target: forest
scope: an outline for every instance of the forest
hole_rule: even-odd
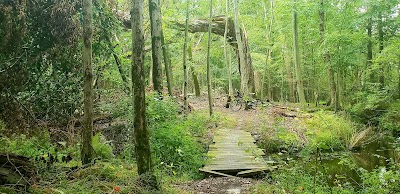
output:
[[[0,0],[0,193],[83,193],[260,193],[400,193],[400,0],[129,0]]]

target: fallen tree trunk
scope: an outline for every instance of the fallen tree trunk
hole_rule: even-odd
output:
[[[31,183],[32,182],[35,175],[35,168],[33,164],[29,161],[29,158],[22,156],[14,154],[8,153],[0,153],[0,185],[8,184],[21,185],[27,185]]]
[[[212,33],[224,37],[225,35],[225,28],[226,24],[228,25],[227,32],[227,41],[234,49],[236,54],[239,67],[239,70],[241,65],[240,59],[238,45],[235,33],[235,29],[234,22],[231,18],[224,16],[215,16],[211,21]],[[250,53],[250,49],[248,43],[248,38],[246,33],[244,29],[240,27],[240,35],[242,39],[243,48],[245,53],[244,58],[245,64],[244,68],[248,75],[248,80],[240,80],[243,81],[247,81],[249,89],[247,90],[250,92],[255,93],[255,89],[254,76],[251,57]],[[209,23],[209,19],[196,19],[191,22],[188,27],[188,31],[192,33],[201,32],[208,32]],[[185,25],[179,22],[175,22],[175,27],[180,30],[185,30]]]
[[[227,42],[234,48],[237,58],[239,69],[241,65],[240,62],[238,47],[235,33],[235,29],[234,22],[232,18],[221,15],[222,16],[216,16],[212,18],[211,23],[212,29],[212,33],[220,36],[225,37],[225,25],[228,24],[227,38]],[[245,69],[248,74],[248,80],[246,80],[248,83],[248,92],[255,93],[254,73],[253,72],[252,61],[251,59],[247,36],[243,29],[240,27],[240,33],[244,50],[245,56]],[[188,31],[191,33],[204,32],[208,32],[209,23],[209,19],[196,19],[190,22],[188,26]],[[174,26],[176,29],[184,31],[185,29],[185,22],[174,22]],[[125,28],[131,29],[131,23],[129,19],[125,19],[121,18],[122,23]],[[225,20],[228,19],[228,21]]]

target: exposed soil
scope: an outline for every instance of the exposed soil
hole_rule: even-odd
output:
[[[203,194],[207,193],[208,194],[233,194],[250,193],[249,188],[254,185],[259,181],[252,179],[247,178],[221,177],[215,178],[208,178],[198,181],[191,182],[176,186],[179,187],[178,188],[195,193]]]

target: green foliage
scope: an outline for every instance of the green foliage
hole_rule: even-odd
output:
[[[279,117],[275,118],[275,119],[272,127],[266,126],[262,126],[261,130],[262,130],[261,144],[268,154],[269,153],[273,153],[281,151],[282,149],[289,152],[293,150],[293,149],[297,149],[300,145],[300,141],[295,133],[291,132],[285,124],[285,120]]]
[[[356,127],[350,120],[332,113],[323,111],[321,111],[314,114],[312,118],[305,120],[305,122],[307,129],[306,135],[309,142],[305,147],[311,150],[318,148],[326,150],[341,150],[347,147],[350,142],[352,134],[356,131]]]
[[[195,177],[199,176],[197,169],[201,167],[204,162],[205,152],[206,152],[202,145],[199,141],[207,129],[206,127],[212,120],[205,114],[196,113],[188,117],[187,119],[179,118],[162,123],[158,123],[151,128],[151,142],[153,153],[154,162],[160,170],[170,175],[178,175],[182,176],[186,173],[190,176]]]
[[[379,121],[379,116],[387,109],[387,105],[391,98],[387,91],[383,91],[373,88],[369,91],[359,92],[354,95],[353,99],[354,103],[349,109],[351,116],[361,123],[377,125]]]
[[[178,103],[176,102],[174,98],[168,97],[164,97],[164,99],[162,100],[158,99],[157,94],[153,93],[155,94],[147,95],[146,100],[147,105],[146,110],[146,114],[148,122],[150,126],[160,123],[166,122],[170,120],[176,119],[177,113],[179,109]]]
[[[0,146],[0,151],[5,152],[15,153],[16,154],[25,156],[30,158],[47,157],[47,153],[54,154],[55,154],[55,148],[51,145],[50,140],[48,134],[43,134],[38,137],[28,137],[25,135],[18,135],[20,136],[15,135],[10,138],[4,137],[0,138],[2,143]]]
[[[361,177],[362,177],[363,185],[362,183],[363,192],[361,193],[399,193],[400,191],[400,173],[399,169],[400,167],[397,163],[397,165],[394,165],[389,168],[381,167],[371,172],[365,171],[367,170],[362,170]]]
[[[116,193],[115,189],[119,189],[119,192],[124,194],[129,193],[137,194],[144,193],[161,193],[147,188],[140,184],[135,165],[130,163],[125,162],[118,160],[111,160],[107,162],[99,161],[92,165],[86,168],[79,168],[73,171],[65,170],[61,168],[57,168],[53,171],[49,172],[42,177],[42,181],[48,183],[46,184],[41,184],[31,188],[30,193],[80,193],[84,194],[89,193],[97,194],[104,193]],[[53,182],[49,186],[48,182]]]
[[[280,170],[274,171],[271,173],[271,177],[270,182],[263,182],[262,184],[256,185],[252,188],[252,193],[272,193],[321,193],[319,194],[328,193],[354,193],[353,189],[347,185],[343,185],[339,187],[333,187],[328,185],[327,178],[328,175],[321,172],[313,173],[307,172],[302,165],[298,165],[296,162],[292,162]]]
[[[3,121],[1,119],[0,121],[0,134],[3,134],[3,132],[6,128],[6,127]]]
[[[110,159],[114,157],[112,148],[109,141],[106,140],[104,136],[100,133],[97,133],[93,138],[92,142],[93,148],[95,152],[96,157],[99,157],[103,159]]]
[[[400,108],[400,101],[395,101],[397,102],[392,103],[385,114],[382,115],[382,117],[380,117],[379,124],[382,129],[394,132],[395,133],[400,134],[400,112],[399,114]]]

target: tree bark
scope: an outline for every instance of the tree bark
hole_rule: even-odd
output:
[[[196,72],[195,73],[194,68],[192,65],[191,70],[191,72],[194,86],[195,94],[196,97],[199,97],[200,95],[200,87],[198,78]],[[187,50],[189,58],[189,61],[193,62],[193,52],[192,45],[189,45]],[[202,38],[201,37],[198,43],[200,43],[200,42]]]
[[[383,51],[384,47],[384,37],[383,26],[383,22],[382,13],[379,13],[378,27],[379,51],[380,54]],[[385,85],[385,78],[384,74],[385,70],[384,66],[381,62],[379,65],[380,67],[379,78],[380,88],[383,89]]]
[[[283,52],[285,64],[287,76],[287,80],[289,89],[289,101],[294,103],[295,101],[295,95],[294,82],[292,70],[292,63],[288,48],[287,49],[286,39],[284,44],[283,51]]]
[[[165,70],[167,79],[167,86],[169,95],[172,96],[172,81],[170,69],[171,63],[170,55],[168,47],[167,43],[166,45],[165,42],[163,33],[162,31],[161,38],[162,45],[163,57],[165,66]]]
[[[367,30],[368,39],[367,50],[367,68],[372,68],[373,53],[372,48],[372,18],[370,18],[368,19]],[[370,73],[370,82],[374,83],[375,81],[375,73],[371,72]]]
[[[134,128],[134,139],[135,151],[137,163],[138,171],[139,175],[150,173],[152,170],[151,157],[150,153],[149,134],[147,128],[146,114],[145,89],[144,55],[144,41],[143,18],[143,0],[133,0],[132,3],[131,17],[132,27],[132,80],[133,96]]]
[[[115,52],[113,50],[113,54],[112,54],[116,63],[117,67],[119,72],[124,85],[125,92],[129,95],[130,94],[130,90],[127,78],[124,71],[119,58]]]
[[[228,62],[228,52],[227,43],[228,29],[229,31],[228,24],[228,20],[225,20],[225,24],[224,41],[224,59],[225,67],[227,68],[228,84],[228,96],[232,96],[233,95],[233,91],[231,69],[231,65],[230,60],[231,60],[230,58]],[[225,7],[225,14],[228,18],[229,8],[229,0],[226,0]]]
[[[299,97],[299,101],[302,106],[304,106],[306,102],[305,98],[304,93],[302,78],[300,63],[299,51],[298,40],[298,26],[297,15],[296,0],[293,0],[294,4],[293,17],[293,31],[294,51],[294,56],[295,68],[297,84],[297,90]]]
[[[235,34],[238,48],[237,51],[237,55],[239,59],[238,61],[240,61],[239,66],[240,75],[241,79],[241,92],[244,97],[246,97],[249,95],[248,84],[247,80],[249,80],[246,69],[244,64],[246,63],[245,58],[246,54],[244,52],[244,46],[242,42],[241,29],[240,31],[239,22],[239,15],[238,0],[234,0],[234,5],[235,15],[234,20]]]
[[[398,61],[398,99],[400,99],[400,56],[399,54]]]
[[[332,67],[330,59],[330,55],[329,50],[325,48],[325,46],[321,47],[324,49],[323,55],[323,59],[327,70],[327,75],[329,84],[330,96],[330,106],[332,107],[336,107],[337,102],[336,86],[334,77],[334,73]],[[320,3],[319,13],[320,31],[320,44],[324,46],[325,36],[325,31],[326,25],[325,20],[324,1],[325,0],[321,0]]]
[[[269,69],[270,64],[271,66],[272,60],[271,61],[272,53],[272,46],[273,46],[271,38],[272,32],[272,27],[274,19],[274,0],[270,0],[270,8],[271,16],[269,25],[268,26],[267,15],[267,10],[265,5],[263,1],[262,5],[263,3],[264,15],[264,20],[266,29],[268,45],[266,54],[265,65],[265,72],[267,79],[267,93],[268,99],[272,100],[273,96],[272,82],[271,73]]]
[[[183,55],[183,61],[184,79],[184,86],[183,90],[184,96],[184,112],[187,117],[188,114],[188,101],[187,97],[188,83],[188,79],[187,60],[187,54],[188,40],[188,36],[189,14],[189,10],[190,0],[186,0],[186,12],[185,29]]]
[[[208,93],[209,109],[209,113],[211,117],[213,115],[212,98],[211,77],[211,73],[210,62],[211,64],[210,57],[211,39],[212,39],[211,35],[212,29],[212,14],[213,8],[212,6],[213,2],[214,1],[210,0],[210,10],[208,35],[208,39],[207,56],[207,83]]]
[[[153,73],[153,82],[154,90],[158,92],[160,94],[162,94],[163,90],[162,81],[163,81],[162,77],[162,46],[161,48],[162,42],[161,44],[162,28],[161,13],[160,4],[160,0],[149,0],[149,11],[151,27],[151,33],[152,51]]]
[[[82,164],[87,164],[92,162],[93,156],[92,138],[93,128],[93,84],[92,55],[92,0],[83,0],[83,18],[84,16],[83,25],[83,55],[84,81],[84,119],[82,133],[82,145],[81,156]]]

